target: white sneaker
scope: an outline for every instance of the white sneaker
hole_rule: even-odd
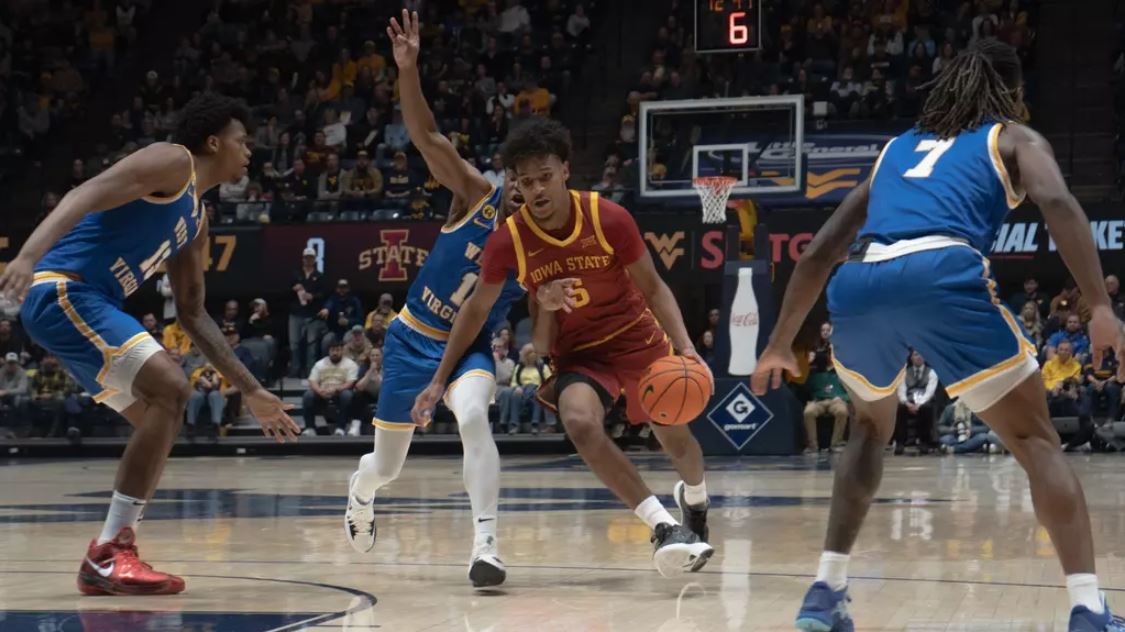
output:
[[[493,535],[477,536],[470,564],[469,578],[474,588],[487,588],[502,585],[506,579],[506,569],[499,558],[495,539]]]
[[[360,420],[356,419],[352,419],[350,423],[347,435],[352,437],[356,437],[360,436],[361,424]]]
[[[345,436],[345,431],[341,428],[337,428],[333,431],[334,436]]]
[[[316,430],[310,427],[306,427],[301,433],[302,436],[317,436]]]
[[[361,553],[367,553],[373,548],[376,537],[375,515],[373,509],[373,500],[366,504],[360,503],[355,497],[352,492],[358,472],[354,472],[349,479],[348,498],[347,508],[345,514],[345,535],[353,549]]]

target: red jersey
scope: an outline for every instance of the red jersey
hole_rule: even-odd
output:
[[[525,205],[488,239],[482,258],[482,276],[485,283],[502,283],[513,270],[521,284],[532,294],[543,284],[562,278],[576,278],[577,306],[570,314],[562,310],[555,312],[558,328],[552,355],[557,357],[601,345],[638,326],[655,327],[655,321],[642,294],[633,283],[626,268],[644,255],[646,248],[634,219],[628,211],[614,202],[600,198],[597,192],[572,192],[571,219],[566,227],[549,232],[538,226]]]

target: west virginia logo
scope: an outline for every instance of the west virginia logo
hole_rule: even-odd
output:
[[[652,232],[646,232],[644,238],[658,254],[666,269],[670,270],[675,263],[685,252],[684,248],[679,247],[679,243],[684,239],[685,235],[684,231],[677,231],[670,236],[663,233],[658,236]]]

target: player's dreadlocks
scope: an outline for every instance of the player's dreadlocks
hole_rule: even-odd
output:
[[[1021,64],[1015,49],[993,38],[978,41],[944,67],[936,79],[922,88],[931,89],[917,123],[918,130],[932,133],[943,139],[952,138],[962,131],[976,128],[987,120],[1004,121],[1021,119],[1018,94],[1022,80]]]

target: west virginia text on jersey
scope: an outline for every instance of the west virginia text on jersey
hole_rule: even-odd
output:
[[[473,290],[480,275],[480,259],[485,243],[494,230],[502,198],[501,189],[494,189],[474,206],[458,224],[443,228],[430,253],[410,288],[400,317],[406,325],[430,337],[441,340],[446,340],[458,310]],[[484,331],[492,332],[506,316],[511,304],[525,293],[513,276],[506,285],[504,291],[489,315]]]
[[[88,214],[43,257],[35,268],[36,272],[58,272],[76,275],[85,283],[120,301],[136,291],[144,282],[155,274],[160,264],[186,246],[201,232],[204,221],[196,193],[194,161],[190,177],[181,189],[165,197],[147,196],[106,211]]]

